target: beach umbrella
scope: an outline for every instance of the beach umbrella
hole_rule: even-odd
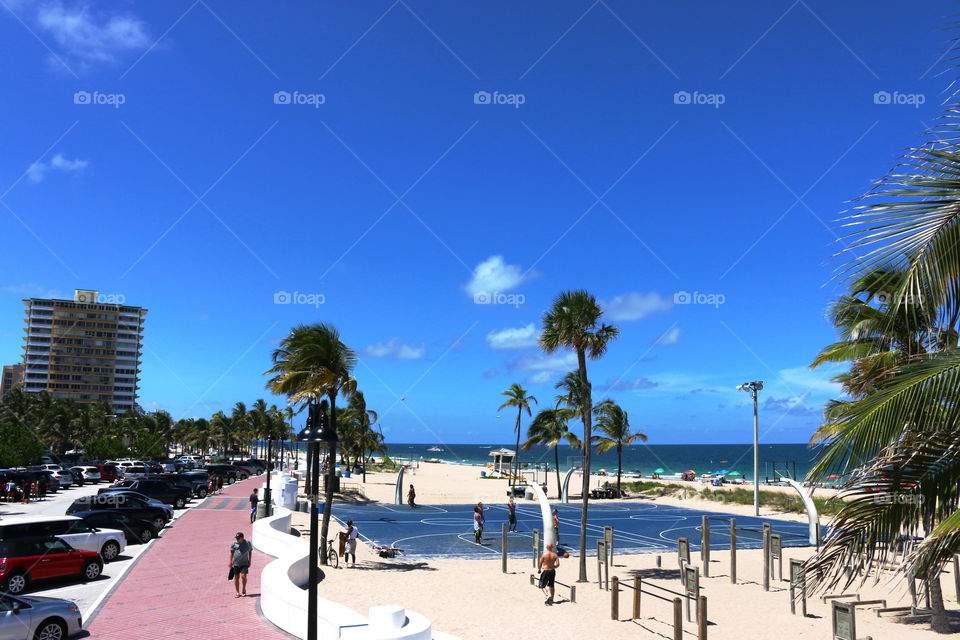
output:
[[[662,468],[658,468],[656,469],[655,469],[654,473],[660,474],[665,472],[666,471]]]
[[[725,475],[734,476],[739,476],[743,475],[739,472],[737,471],[733,471]]]
[[[693,470],[692,469],[688,470],[684,473],[694,474],[697,473]]]
[[[827,479],[839,479],[840,476],[835,474],[830,474],[832,475],[827,476]]]
[[[725,475],[729,473],[729,470],[724,469],[724,470],[717,471],[716,474],[721,475]]]

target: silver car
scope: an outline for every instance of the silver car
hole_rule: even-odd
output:
[[[0,594],[0,640],[66,640],[82,631],[82,619],[79,609],[75,603],[68,600],[33,596],[25,597]]]

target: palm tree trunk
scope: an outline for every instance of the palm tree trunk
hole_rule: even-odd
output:
[[[560,478],[559,467],[559,462],[558,443],[554,445],[555,457],[555,467],[557,480],[558,490],[558,499],[562,498],[562,490]]]
[[[577,352],[579,373],[582,387],[584,402],[582,409],[582,418],[584,429],[584,463],[582,487],[582,504],[579,545],[579,575],[578,582],[587,582],[586,555],[586,534],[590,479],[591,445],[591,412],[592,408],[591,391],[587,377],[585,357],[585,352],[581,347]]]
[[[518,416],[515,430],[517,435],[516,442],[515,456],[516,472],[513,476],[512,484],[516,484],[516,479],[520,477],[520,459],[519,455],[520,447],[520,427],[522,412],[522,406],[518,410]]]
[[[931,608],[931,628],[938,633],[951,633],[951,626],[945,610],[939,574],[935,569],[928,574],[926,581],[929,592]]]
[[[619,442],[617,446],[618,460],[617,487],[617,498],[621,497],[620,489],[621,485],[622,461],[622,446]]]

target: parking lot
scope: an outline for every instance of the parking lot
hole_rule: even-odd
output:
[[[84,620],[89,619],[90,615],[123,575],[130,569],[137,560],[155,541],[144,544],[131,544],[128,539],[128,546],[118,559],[105,565],[101,577],[91,582],[68,580],[35,585],[24,595],[33,595],[68,599],[74,601],[80,609]],[[31,516],[62,516],[73,501],[78,498],[96,495],[99,489],[109,485],[106,481],[60,490],[56,493],[50,494],[42,501],[32,501],[28,504],[0,502],[0,522],[6,516],[18,515]],[[196,498],[189,504],[188,509],[174,510],[174,517],[159,535],[163,536],[190,507],[197,505],[200,501]]]

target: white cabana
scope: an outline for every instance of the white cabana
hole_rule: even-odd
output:
[[[515,451],[503,448],[499,449],[490,451],[489,455],[493,457],[493,461],[492,470],[502,475],[512,475],[512,464],[516,455]]]

